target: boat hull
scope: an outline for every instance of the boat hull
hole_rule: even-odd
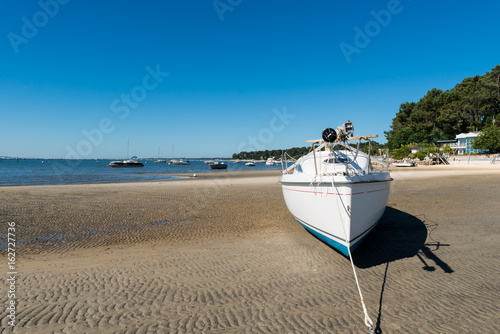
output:
[[[190,165],[190,161],[182,160],[171,160],[167,163],[170,165],[170,164],[173,165]]]
[[[210,165],[209,165],[211,169],[227,169],[227,164],[212,164]]]
[[[289,210],[297,221],[313,234],[345,255],[349,254],[348,248],[352,252],[377,224],[384,212],[387,204],[390,188],[390,180],[363,182],[346,182],[342,183],[322,182],[318,184],[289,182],[281,180],[284,199]]]
[[[392,163],[393,166],[400,167],[416,167],[416,164],[414,163],[410,163],[406,162],[408,163]]]

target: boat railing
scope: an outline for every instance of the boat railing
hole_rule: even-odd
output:
[[[301,158],[297,159],[295,159],[291,156],[285,151],[283,151],[282,154],[281,162],[281,166],[282,174],[288,174],[289,172],[289,171],[293,170],[298,162],[299,162]],[[291,160],[295,160],[295,163],[290,166],[288,166],[288,162],[287,155]]]
[[[354,137],[346,138],[346,141],[340,141],[333,143],[328,143],[321,139],[313,140],[308,140],[305,142],[312,142],[311,149],[309,153],[313,152],[313,158],[315,166],[315,174],[318,175],[318,169],[317,162],[316,153],[321,151],[322,149],[327,148],[333,152],[335,147],[339,145],[350,151],[354,153],[354,157],[347,162],[342,162],[346,167],[352,164],[357,159],[360,147],[361,140],[365,140],[369,142],[368,159],[370,162],[374,162],[382,166],[384,171],[388,171],[389,167],[389,163],[380,160],[371,155],[372,146],[372,142],[369,138],[377,137],[377,134],[372,136],[358,136]],[[288,167],[287,159],[287,155],[291,158],[293,158],[284,151],[283,150],[282,162],[282,174],[287,174],[297,166],[303,159],[303,157],[299,158],[295,163]],[[358,141],[356,149],[354,148],[347,143],[349,141],[354,141],[354,139]],[[368,169],[369,174],[372,172],[370,163]]]
[[[388,162],[384,162],[378,159],[371,155],[372,147],[372,143],[370,139],[368,138],[372,138],[377,136],[376,135],[374,136],[360,136],[356,137],[348,138],[348,140],[358,140],[358,149],[356,150],[359,150],[359,145],[361,141],[361,140],[365,140],[369,142],[369,146],[368,155],[369,160],[377,163],[384,167],[387,172],[389,168],[389,164]],[[342,144],[348,149],[352,151],[355,149],[346,143]]]

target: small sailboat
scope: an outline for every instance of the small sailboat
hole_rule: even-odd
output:
[[[348,121],[335,129],[327,128],[322,132],[322,139],[309,141],[312,145],[310,153],[300,158],[292,165],[282,171],[281,183],[284,199],[289,210],[293,216],[304,228],[323,241],[348,256],[375,227],[385,211],[389,195],[391,179],[388,169],[388,164],[360,151],[360,140],[367,140],[371,144],[369,138],[378,136],[364,136],[352,137],[353,127],[352,122]],[[374,171],[371,164],[372,160],[385,167],[380,171]],[[346,142],[358,140],[357,150]]]
[[[158,157],[159,158],[155,159],[155,163],[166,163],[166,159],[164,159],[160,158],[160,145],[158,148]]]
[[[182,158],[178,159],[172,159],[168,162],[169,166],[170,164],[175,165],[190,165],[190,161],[185,159],[186,158]],[[174,146],[173,144],[172,151],[172,156],[174,156]]]

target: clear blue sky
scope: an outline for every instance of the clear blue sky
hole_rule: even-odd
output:
[[[350,118],[358,135],[379,134],[379,142],[386,142],[383,132],[388,130],[400,104],[407,101],[417,101],[431,88],[449,89],[466,77],[483,74],[500,62],[500,41],[498,23],[499,1],[431,1],[427,0],[375,1],[257,1],[244,0],[190,1],[118,1],[70,0],[24,1],[4,0],[0,5],[0,156],[63,158],[74,152],[84,158],[125,157],[129,136],[131,156],[156,157],[160,145],[162,156],[170,157],[175,143],[175,156],[195,157],[228,156],[241,150],[286,148],[305,145],[303,140],[318,138],[325,127],[335,127]]]

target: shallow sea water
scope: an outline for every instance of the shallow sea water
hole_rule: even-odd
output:
[[[259,170],[280,169],[281,165],[268,166],[264,163],[256,163],[256,167],[246,167],[244,162],[236,163],[229,161],[227,170],[213,170],[201,160],[191,161],[191,165],[170,165],[166,163],[156,163],[152,160],[140,160],[145,167],[127,168],[112,168],[107,165],[113,160],[75,160],[53,159],[0,159],[0,186],[54,185],[63,184],[85,184],[131,182],[143,182],[152,181],[175,180],[175,176],[164,174],[189,173],[214,173],[226,171]]]

